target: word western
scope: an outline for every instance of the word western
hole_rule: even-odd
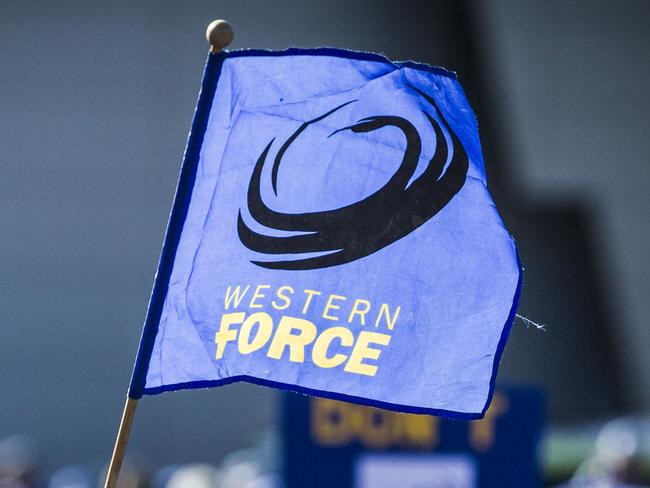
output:
[[[267,292],[272,285],[257,285],[253,290],[250,285],[243,287],[239,286],[233,287],[229,286],[225,294],[224,305],[225,311],[231,308],[239,308],[243,305],[247,305],[249,309],[261,309],[268,306],[270,299],[270,305],[274,310],[282,311],[290,309],[298,311],[302,315],[312,312],[317,306],[321,317],[326,320],[337,321],[345,321],[350,324],[356,322],[364,326],[371,323],[376,327],[384,324],[389,330],[393,330],[400,312],[399,306],[392,310],[386,303],[381,303],[378,310],[367,300],[358,298],[350,301],[345,295],[329,294],[326,299],[321,291],[305,289],[298,293],[289,285],[279,286],[271,296]]]
[[[378,367],[376,363],[384,348],[390,344],[391,335],[367,330],[352,330],[371,323],[367,316],[372,308],[370,301],[359,299],[352,301],[349,309],[344,312],[343,303],[348,299],[342,295],[330,294],[326,297],[318,290],[304,290],[299,294],[290,286],[280,286],[273,294],[267,293],[271,285],[259,285],[253,289],[249,286],[228,287],[223,305],[227,312],[222,315],[219,328],[215,334],[216,360],[222,359],[229,342],[236,342],[238,352],[244,356],[264,349],[268,358],[278,360],[286,359],[296,363],[310,363],[325,369],[342,367],[345,372],[375,377]],[[392,312],[383,302],[375,316],[374,326],[378,327],[383,322],[390,332],[394,327],[399,313],[399,307]],[[321,329],[313,322],[299,316],[308,314],[325,320],[338,321],[338,325]],[[292,315],[282,315],[274,324],[274,318],[268,312],[255,310],[264,308],[281,312],[291,308]],[[324,304],[316,307],[316,299],[321,295]],[[247,312],[239,310],[242,308],[252,309]],[[355,323],[353,327],[346,325]]]

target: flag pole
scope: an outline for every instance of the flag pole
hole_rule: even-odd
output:
[[[104,487],[105,488],[114,488],[116,487],[130,432],[138,401],[127,396],[116,439]]]
[[[105,482],[104,488],[114,488],[116,487],[125,453],[137,405],[137,399],[131,398],[127,395],[110,463]],[[219,19],[210,23],[206,30],[206,38],[210,45],[210,52],[214,54],[219,53],[232,42],[234,36],[234,32],[231,25],[227,20]]]

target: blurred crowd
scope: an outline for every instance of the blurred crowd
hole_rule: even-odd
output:
[[[607,422],[563,429],[554,429],[549,432],[543,444],[542,464],[546,481],[568,480],[554,485],[560,488],[633,488],[650,487],[650,420],[643,418],[618,418]]]
[[[650,487],[650,419],[622,418],[601,423],[563,429],[555,427],[549,430],[540,447],[540,459],[545,481],[542,485],[560,488],[637,488]],[[202,463],[170,465],[157,469],[150,469],[148,461],[130,452],[123,467],[118,487],[123,488],[285,488],[280,473],[282,449],[276,435],[268,434],[256,446],[232,452],[218,463]],[[63,466],[48,473],[43,472],[34,443],[26,436],[14,435],[0,440],[0,488],[98,488],[103,486],[107,465],[94,467],[74,465]]]
[[[147,461],[137,455],[128,454],[120,475],[118,488],[279,488],[283,486],[277,468],[279,464],[277,444],[271,435],[256,446],[249,449],[234,451],[217,464],[201,463],[170,465],[157,469],[150,469]],[[36,447],[31,440],[23,436],[16,435],[0,440],[0,488],[95,488],[103,486],[107,465],[94,467],[75,465],[64,466],[47,475],[41,471]]]

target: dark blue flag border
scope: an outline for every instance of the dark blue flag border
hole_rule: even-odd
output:
[[[411,61],[394,62],[379,54],[334,48],[290,48],[282,51],[251,49],[209,54],[205,67],[201,88],[194,115],[171,211],[152,292],[147,310],[144,326],[128,392],[128,398],[138,399],[145,395],[153,395],[168,391],[215,387],[242,381],[269,387],[407,413],[433,415],[456,419],[471,420],[483,418],[492,400],[498,368],[515,316],[522,286],[522,270],[518,255],[519,278],[510,313],[502,331],[494,359],[487,401],[480,413],[472,413],[395,404],[344,394],[312,389],[296,385],[281,383],[244,375],[215,380],[201,380],[146,388],[146,376],[166,297],[181,234],[189,208],[202,146],[221,69],[225,59],[234,57],[257,56],[286,56],[305,55],[337,57],[386,63],[398,69],[406,67],[430,72],[456,79],[456,74],[445,69]]]

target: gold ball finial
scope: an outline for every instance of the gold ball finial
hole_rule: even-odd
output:
[[[211,52],[216,54],[220,52],[231,43],[234,37],[234,32],[231,25],[228,21],[222,19],[218,19],[209,24],[206,30],[206,38],[211,46]]]

